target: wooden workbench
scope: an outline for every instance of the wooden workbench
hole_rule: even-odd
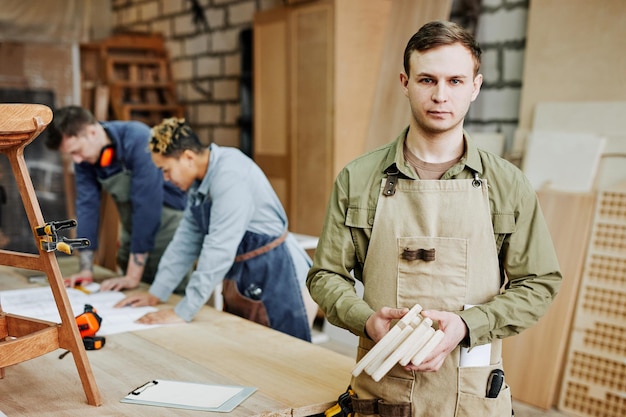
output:
[[[38,358],[7,368],[5,378],[0,380],[0,410],[10,417],[27,416],[104,416],[121,415],[144,416],[224,416],[226,414],[119,403],[128,392],[152,379],[166,379],[213,384],[252,386],[258,390],[231,412],[227,416],[307,416],[323,413],[348,386],[354,359],[206,306],[191,323],[106,336],[106,346],[102,350],[86,352],[104,401],[101,407],[88,406],[82,391],[74,364],[70,357],[59,360],[60,349]],[[29,287],[25,277],[5,267],[0,267],[0,291]],[[176,302],[174,298],[161,308],[172,308]]]

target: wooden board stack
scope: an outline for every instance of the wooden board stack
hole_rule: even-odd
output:
[[[352,373],[356,377],[364,371],[378,382],[398,363],[403,366],[410,364],[419,365],[442,339],[445,334],[440,330],[435,330],[432,326],[432,320],[421,315],[422,307],[417,303],[354,367]]]

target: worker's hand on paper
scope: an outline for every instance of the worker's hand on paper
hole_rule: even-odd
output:
[[[389,332],[392,321],[400,319],[407,313],[409,312],[409,308],[399,308],[383,307],[370,316],[367,321],[365,327],[367,334],[374,342],[378,342],[383,336]]]
[[[418,367],[410,364],[405,367],[406,370],[425,371],[436,371],[440,369],[445,359],[456,346],[461,342],[468,332],[466,325],[459,315],[449,312],[433,310],[426,310],[421,312],[422,316],[429,318],[434,322],[437,322],[440,330],[444,332],[444,336],[442,340],[422,362]]]
[[[131,295],[126,297],[114,305],[115,308],[130,307],[155,306],[160,303],[160,299],[149,293],[145,292]]]
[[[91,270],[84,270],[72,275],[68,278],[64,279],[64,285],[69,288],[73,288],[79,285],[87,284],[93,282],[93,274]]]
[[[119,291],[125,289],[132,289],[138,287],[141,280],[127,275],[119,277],[111,278],[104,280],[101,284],[100,291]]]
[[[165,324],[184,323],[185,321],[176,314],[173,309],[165,309],[150,313],[148,313],[140,318],[135,322],[143,324]]]

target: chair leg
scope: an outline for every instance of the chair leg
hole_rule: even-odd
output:
[[[39,257],[41,269],[47,276],[61,320],[61,324],[59,328],[59,346],[72,352],[72,353],[87,400],[88,404],[97,406],[102,404],[102,400],[80,336],[73,311],[66,292],[61,272],[54,252],[47,252],[40,248],[40,253]],[[44,224],[43,216],[21,151],[12,151],[7,154],[12,167],[23,204],[32,230]],[[40,242],[36,241],[38,246]]]

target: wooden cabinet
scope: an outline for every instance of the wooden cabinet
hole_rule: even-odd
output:
[[[287,6],[258,13],[254,20],[254,123],[253,156],[269,178],[287,211],[291,230],[302,234],[319,235],[322,226],[333,181],[341,168],[356,157],[393,139],[409,123],[410,111],[400,85],[399,74],[402,70],[403,50],[410,36],[427,21],[449,18],[451,0],[332,0],[294,1],[287,2]]]
[[[333,181],[340,170],[345,164],[364,152],[368,126],[371,116],[377,79],[380,67],[386,30],[392,2],[388,0],[322,0],[302,3],[257,13],[254,20],[254,159],[265,172],[287,211],[291,231],[311,235],[319,235],[322,226]]]

